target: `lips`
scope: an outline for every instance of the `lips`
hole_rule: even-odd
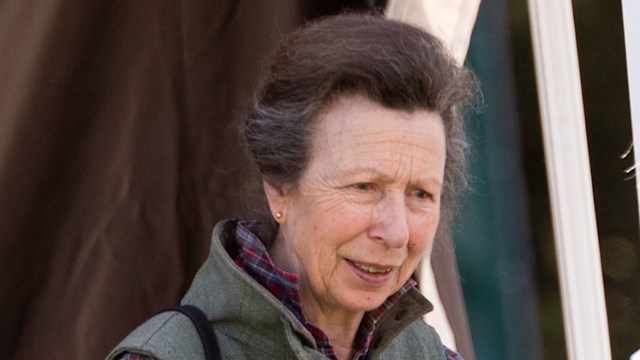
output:
[[[392,271],[392,267],[386,267],[382,266],[370,265],[353,261],[350,261],[353,266],[357,268],[357,269],[370,274],[386,274]]]

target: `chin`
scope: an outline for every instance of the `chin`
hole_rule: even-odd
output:
[[[373,310],[381,306],[384,302],[391,294],[382,294],[375,292],[362,291],[358,291],[350,294],[342,301],[341,301],[343,308],[347,309],[354,312],[365,312]]]

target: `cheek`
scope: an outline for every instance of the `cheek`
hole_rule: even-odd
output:
[[[355,206],[352,204],[343,203],[341,206],[337,206],[328,211],[317,215],[322,223],[324,229],[322,229],[334,245],[338,246],[342,243],[347,242],[365,231],[370,224],[371,220],[371,209],[363,206]]]
[[[418,261],[425,253],[431,249],[434,241],[435,234],[437,229],[438,221],[439,220],[437,214],[432,214],[424,221],[419,222],[414,228],[414,231],[408,244],[408,248],[409,258],[413,259],[417,257]]]
[[[317,215],[313,225],[313,230],[308,235],[303,249],[309,262],[308,270],[325,277],[334,273],[339,262],[340,257],[351,250],[355,244],[354,239],[360,238],[362,233],[365,231],[369,223],[369,215],[364,216],[350,209],[342,209],[334,208],[334,211],[321,213]]]
[[[429,249],[433,239],[422,241],[416,241],[408,243],[408,260],[410,267],[416,266],[418,262],[422,259],[427,249]]]

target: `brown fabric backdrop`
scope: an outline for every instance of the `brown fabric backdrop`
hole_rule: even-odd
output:
[[[239,201],[244,177],[247,173],[246,161],[239,148],[234,123],[252,87],[263,60],[280,37],[300,23],[304,17],[335,12],[345,5],[372,6],[366,1],[245,1],[217,0],[162,1],[0,0],[0,310],[0,353],[14,359],[79,359],[100,358],[135,326],[160,309],[176,304],[208,252],[210,231],[219,219],[250,214],[250,210]],[[469,338],[452,258],[434,261],[444,265],[446,281],[456,284],[445,302],[461,315],[462,323],[453,327]]]

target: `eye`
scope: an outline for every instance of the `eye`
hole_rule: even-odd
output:
[[[373,184],[371,183],[356,183],[355,185],[354,183],[354,188],[356,188],[358,190],[367,191],[365,190],[370,190],[373,188]]]
[[[415,189],[411,192],[413,192],[413,195],[420,199],[430,199],[434,197],[429,193],[421,189]]]

